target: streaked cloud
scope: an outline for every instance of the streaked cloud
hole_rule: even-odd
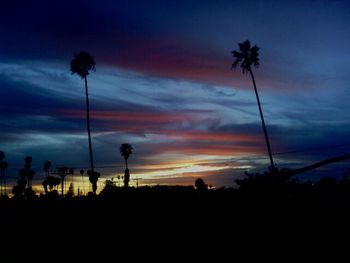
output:
[[[230,52],[237,47],[238,42],[249,39],[261,48],[261,67],[254,70],[274,153],[334,145],[348,145],[349,82],[350,38],[343,37],[349,34],[348,1],[319,1],[312,5],[307,1],[260,2],[252,1],[222,1],[218,3],[207,1],[99,1],[70,1],[50,2],[39,0],[32,3],[14,0],[3,3],[0,19],[0,31],[2,38],[0,45],[0,149],[6,152],[10,165],[9,174],[17,177],[17,168],[21,166],[25,155],[33,155],[35,167],[40,175],[41,165],[48,158],[56,164],[64,164],[76,167],[86,167],[88,162],[85,123],[85,102],[83,80],[69,73],[69,62],[75,52],[86,49],[93,54],[97,62],[97,71],[89,76],[89,84],[94,150],[97,166],[110,168],[100,168],[106,178],[123,172],[123,161],[119,154],[119,145],[128,141],[136,150],[131,158],[132,171],[149,183],[193,183],[194,177],[201,176],[214,185],[234,185],[234,179],[248,169],[259,169],[267,165],[266,151],[254,94],[249,76],[230,69],[232,61]],[[298,166],[347,151],[347,147],[309,152],[275,155],[279,165]],[[334,171],[340,174],[343,168]]]

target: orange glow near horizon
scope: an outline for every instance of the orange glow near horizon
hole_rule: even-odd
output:
[[[232,169],[247,169],[252,168],[244,163],[233,163],[231,158],[239,158],[247,155],[260,154],[263,146],[263,142],[261,136],[223,131],[190,129],[191,125],[186,128],[178,128],[176,124],[189,123],[200,123],[202,119],[206,119],[206,115],[200,112],[189,113],[149,112],[105,111],[91,111],[91,119],[102,121],[102,125],[112,130],[106,133],[112,134],[124,134],[139,137],[145,148],[152,148],[152,156],[143,156],[139,159],[139,163],[134,162],[130,159],[131,178],[135,179],[137,177],[143,179],[138,183],[141,185],[149,180],[155,183],[164,183],[169,179],[174,183],[183,183],[183,177],[190,178],[201,177],[205,177],[211,174],[224,173]],[[124,164],[121,158],[118,170],[101,170],[102,177],[99,179],[103,181],[106,179],[123,175],[124,171]],[[69,118],[85,119],[85,110],[61,110],[56,113]],[[82,188],[82,184],[77,178],[76,185]],[[85,183],[85,188],[90,187],[87,177]],[[130,181],[131,185],[135,185],[135,181]],[[118,184],[123,184],[119,179]],[[104,185],[99,185],[100,190]],[[135,150],[135,155],[139,153]]]

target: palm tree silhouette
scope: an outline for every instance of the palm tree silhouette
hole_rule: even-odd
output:
[[[46,194],[48,194],[48,190],[47,186],[49,186],[50,192],[52,192],[53,188],[58,186],[61,182],[60,178],[55,177],[50,175],[50,176],[47,177],[43,182],[44,183],[42,183]]]
[[[43,168],[44,171],[46,175],[46,178],[48,178],[50,174],[51,163],[48,159],[47,161],[45,161]]]
[[[125,143],[120,146],[120,150],[121,156],[123,156],[125,160],[126,167],[124,177],[124,186],[127,187],[130,179],[130,175],[128,167],[128,159],[132,153],[133,148],[132,147],[130,144]]]
[[[255,92],[258,106],[262,124],[266,142],[270,161],[271,167],[270,165],[271,171],[275,169],[273,158],[268,135],[261,106],[259,97],[253,72],[252,71],[252,66],[259,67],[259,57],[258,59],[259,53],[258,53],[259,49],[255,44],[252,48],[248,39],[242,43],[239,43],[239,51],[232,51],[232,54],[235,59],[232,65],[232,68],[235,69],[239,64],[242,69],[243,74],[249,72],[252,79]]]
[[[31,188],[32,186],[32,180],[34,176],[35,173],[34,170],[31,169],[32,157],[30,156],[26,156],[25,161],[25,172],[27,177],[28,183],[27,181],[28,188]]]
[[[96,195],[97,187],[97,183],[99,176],[100,178],[100,173],[96,172],[97,171],[93,172],[89,170],[88,169],[87,173],[89,176],[89,180],[92,185],[92,190],[94,195]]]
[[[64,193],[65,177],[67,176],[69,168],[65,166],[59,166],[61,167],[57,167],[57,173],[61,179],[61,194],[63,197]]]
[[[17,181],[17,185],[14,186],[12,190],[12,193],[16,196],[22,196],[24,194],[26,187],[27,183],[26,176],[27,173],[25,168],[21,168],[19,172],[19,177],[20,177]]]
[[[86,103],[86,111],[87,125],[88,135],[89,147],[90,165],[91,171],[94,172],[94,167],[93,156],[91,138],[90,123],[89,102],[88,92],[87,77],[89,73],[89,71],[95,71],[95,66],[96,64],[93,57],[88,53],[86,52],[81,52],[79,53],[74,55],[74,57],[71,61],[70,65],[72,74],[78,74],[85,81]]]

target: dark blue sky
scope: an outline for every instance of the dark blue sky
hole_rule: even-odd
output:
[[[95,56],[98,70],[89,76],[94,152],[97,166],[119,166],[101,170],[104,176],[108,177],[123,173],[123,161],[119,154],[119,144],[126,142],[131,143],[135,149],[130,161],[133,176],[140,176],[148,183],[193,183],[194,177],[201,176],[210,183],[217,185],[233,185],[234,179],[248,169],[262,169],[268,161],[252,85],[248,76],[230,70],[232,60],[230,52],[238,47],[238,43],[247,39],[260,47],[261,66],[255,72],[274,153],[322,146],[350,144],[349,134],[350,60],[350,5],[347,1],[93,1],[14,1],[3,2],[0,12],[0,149],[6,152],[10,176],[16,176],[26,154],[32,155],[40,178],[42,164],[47,158],[55,164],[64,164],[79,167],[88,166],[87,141],[85,126],[83,82],[69,72],[69,63],[74,53],[85,49]],[[298,166],[349,151],[349,146],[332,149],[275,156],[279,166]],[[345,165],[328,167],[337,177],[349,168]]]

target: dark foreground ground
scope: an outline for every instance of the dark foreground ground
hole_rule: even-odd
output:
[[[0,262],[151,262],[155,261],[170,262],[334,262],[350,262],[350,188],[340,185],[315,188],[311,186],[288,185],[277,188],[249,189],[237,191],[230,189],[199,192],[191,188],[148,188],[119,190],[103,196],[91,197],[60,198],[4,199],[0,200],[1,248]]]

